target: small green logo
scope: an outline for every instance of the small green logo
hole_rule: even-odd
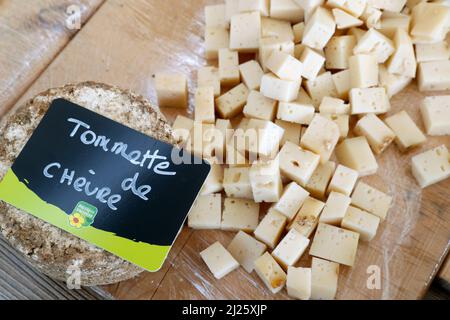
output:
[[[94,206],[84,201],[80,201],[73,210],[72,214],[68,216],[70,225],[76,228],[87,227],[93,224],[96,214],[97,216],[98,209]]]

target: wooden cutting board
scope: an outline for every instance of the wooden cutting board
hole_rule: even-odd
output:
[[[155,72],[164,71],[180,72],[189,75],[191,94],[195,86],[195,69],[205,64],[203,43],[203,7],[216,1],[111,0],[104,3],[76,36],[67,45],[22,97],[16,106],[42,90],[68,83],[89,80],[101,81],[131,89],[156,102],[152,76]],[[443,143],[450,147],[450,137],[429,138],[426,145],[403,155],[393,145],[378,158],[380,169],[378,174],[365,180],[394,196],[394,204],[386,222],[382,224],[375,239],[369,243],[361,243],[358,252],[356,265],[353,269],[342,267],[339,282],[338,299],[415,299],[423,296],[448,250],[450,234],[450,181],[448,180],[421,191],[411,176],[409,165],[411,156],[425,150]],[[162,269],[156,273],[145,273],[134,279],[104,288],[118,299],[282,299],[287,298],[285,294],[271,295],[255,274],[248,275],[242,268],[230,274],[221,280],[215,280],[200,258],[198,252],[217,240],[227,246],[234,233],[215,231],[194,231],[184,228]],[[424,95],[413,85],[392,100],[394,112],[405,108],[423,129],[417,110]],[[366,284],[368,278],[367,267],[377,265],[381,271],[382,284],[380,289],[368,290]],[[173,120],[178,110],[163,110],[169,119]],[[310,265],[306,256],[299,265]],[[192,107],[183,114],[192,115]]]

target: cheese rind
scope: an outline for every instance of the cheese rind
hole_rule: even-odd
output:
[[[354,129],[355,134],[366,137],[368,142],[372,149],[376,154],[381,154],[394,140],[396,136],[394,132],[381,120],[374,114],[367,114],[358,121]]]
[[[328,187],[328,192],[334,192],[332,191],[338,192],[347,196],[350,196],[353,190],[359,175],[357,171],[342,165],[338,165],[338,166],[334,174]]]
[[[318,227],[311,246],[310,255],[352,267],[355,261],[359,238],[359,234],[358,233],[322,223],[319,223]]]
[[[357,185],[351,197],[352,201],[352,205],[357,207],[368,212],[377,216],[383,220],[386,218],[388,210],[391,206],[392,202],[392,197],[380,191],[375,188],[370,186],[365,183],[360,181]]]
[[[227,249],[231,254],[248,273],[251,273],[255,268],[254,261],[263,254],[266,250],[266,245],[258,241],[248,234],[242,231],[239,231],[230,243]]]
[[[188,218],[188,227],[195,229],[220,229],[221,221],[222,205],[221,198],[221,194],[211,194],[207,195],[200,195],[196,200],[189,213]]]
[[[333,225],[340,226],[340,225],[351,202],[351,198],[347,196],[338,192],[332,191],[329,195],[324,208],[320,217],[319,222],[328,224]]]
[[[225,119],[229,119],[241,113],[247,101],[249,91],[245,85],[241,83],[226,93],[219,97],[215,100],[216,104],[216,108],[218,113],[221,117]]]
[[[426,97],[423,101],[420,110],[427,134],[433,136],[450,135],[450,94],[445,96],[436,96]]]
[[[237,231],[242,230],[246,232],[251,232],[255,230],[258,224],[259,216],[259,204],[255,203],[251,200],[232,198],[225,198],[222,217],[221,225],[221,229],[227,231]]]
[[[285,227],[287,219],[284,215],[280,213],[273,209],[269,209],[268,213],[264,217],[259,224],[254,232],[255,238],[260,241],[266,244],[269,248],[273,249],[277,244]]]
[[[395,142],[401,151],[404,152],[409,149],[419,145],[426,141],[426,137],[413,121],[406,111],[403,110],[389,117],[384,120],[385,122],[395,134]]]
[[[260,92],[265,96],[272,99],[287,102],[291,102],[297,98],[301,83],[301,80],[296,81],[284,80],[280,79],[270,72],[269,74],[265,74],[262,78]]]
[[[433,149],[427,151],[423,153],[417,155],[412,158],[412,172],[417,181],[421,188],[425,188],[433,184],[437,183],[446,179],[450,177],[450,156],[447,148],[444,144]]]
[[[339,264],[334,262],[327,261],[319,258],[314,257],[312,258],[311,279],[311,299],[318,300],[331,300],[335,298],[337,291],[339,271]]]
[[[200,255],[216,279],[220,279],[222,278],[239,267],[239,264],[225,248],[218,242],[216,242],[210,246],[206,249],[201,252],[200,251]]]
[[[235,15],[231,17],[230,32],[230,38],[229,49],[241,52],[255,52],[259,49],[259,44],[261,28],[261,17],[259,12],[252,12],[248,13],[243,13]]]
[[[292,182],[286,186],[281,197],[278,202],[274,205],[274,209],[281,213],[287,217],[290,222],[293,219],[305,201],[308,197],[309,193],[295,182]]]
[[[186,108],[188,104],[188,85],[187,76],[180,74],[171,74],[159,73],[155,75],[155,87],[157,94],[158,99],[158,103],[160,107],[165,107]]]
[[[357,137],[343,140],[336,148],[335,152],[339,162],[344,165],[354,170],[358,171],[360,177],[375,174],[378,169],[378,165],[376,160],[365,137]]]
[[[361,241],[371,241],[375,237],[380,222],[380,218],[367,212],[362,210],[355,207],[350,206],[347,211],[342,221],[341,227],[359,233]]]
[[[285,285],[287,276],[283,269],[282,269],[271,255],[267,252],[254,261],[255,266],[255,270],[257,274],[272,293],[275,294],[281,291]]]
[[[293,228],[286,235],[280,242],[272,252],[272,255],[279,264],[285,269],[297,263],[305,251],[310,242],[309,239],[300,234],[297,230]]]
[[[297,268],[290,266],[287,273],[287,280],[286,284],[288,295],[293,298],[301,300],[309,300],[311,296],[311,268]]]

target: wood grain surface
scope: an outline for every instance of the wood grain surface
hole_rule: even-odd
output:
[[[27,91],[17,105],[42,90],[72,82],[88,80],[100,81],[129,88],[156,102],[152,76],[157,71],[174,71],[189,75],[191,93],[194,87],[195,69],[206,64],[202,42],[203,34],[203,8],[205,4],[221,1],[177,1],[151,0],[108,0],[96,13]],[[410,173],[410,159],[412,155],[443,143],[450,147],[449,137],[430,137],[425,146],[402,155],[393,145],[378,158],[380,169],[377,175],[363,179],[394,196],[394,204],[386,222],[382,224],[375,239],[369,243],[361,243],[358,252],[356,266],[352,269],[342,267],[339,282],[338,299],[416,299],[422,297],[436,273],[448,250],[450,234],[449,225],[450,217],[449,180],[421,191]],[[146,273],[132,280],[105,287],[114,297],[122,299],[277,299],[287,298],[284,293],[271,295],[255,274],[248,275],[241,269],[218,281],[214,279],[197,253],[219,239],[226,247],[234,233],[215,231],[194,231],[185,229],[177,240],[168,260],[160,271],[152,274]],[[412,85],[393,99],[393,112],[406,109],[423,129],[417,108],[425,94],[418,92],[416,86]],[[380,267],[382,283],[381,289],[371,290],[366,288],[367,268],[373,265]],[[173,119],[177,111],[163,109],[168,118]],[[299,265],[310,265],[306,256]],[[192,107],[184,114],[192,115]]]
[[[70,5],[78,6],[81,14],[81,26],[95,12],[103,0],[9,0],[0,0],[0,116],[8,110],[47,66],[78,30],[67,28],[66,20],[69,16],[66,11]]]

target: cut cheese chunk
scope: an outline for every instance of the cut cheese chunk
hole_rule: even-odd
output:
[[[406,111],[402,111],[385,119],[385,122],[394,133],[396,137],[395,136],[395,141],[400,150],[404,152],[409,149],[419,145],[426,141],[426,137],[413,121]],[[449,116],[450,119],[450,113]]]
[[[295,299],[304,300],[309,300],[311,296],[311,268],[298,268],[290,266],[287,273],[287,280],[286,284],[287,290],[289,296]]]
[[[352,15],[340,9],[334,8],[336,9],[332,9],[332,11],[337,27],[337,29],[348,29],[348,28],[361,26],[364,22],[363,21],[356,18]]]
[[[188,85],[187,76],[180,74],[167,74],[159,73],[155,75],[155,87],[158,99],[158,103],[160,107],[168,107],[183,108],[187,108],[188,104]]]
[[[216,242],[209,247],[201,252],[200,253],[202,258],[216,279],[220,279],[222,278],[239,267],[239,264],[232,256],[219,242]]]
[[[324,117],[333,122],[338,126],[340,134],[340,140],[341,140],[347,137],[349,132],[349,127],[350,115],[344,114],[322,114]]]
[[[344,217],[351,202],[351,198],[341,193],[332,191],[329,195],[324,208],[320,217],[319,222],[328,224],[333,225],[340,226],[341,222]]]
[[[276,202],[280,199],[282,192],[283,187],[281,179],[279,165],[279,161],[277,157],[273,160],[265,161],[260,160],[253,163],[250,169],[250,180],[252,188],[254,201],[257,203],[265,202],[270,203]]]
[[[188,227],[195,229],[220,229],[221,223],[222,204],[221,199],[221,194],[211,194],[207,195],[200,195],[196,200],[189,213],[188,218]]]
[[[345,101],[337,98],[325,97],[324,97],[319,107],[319,112],[322,114],[334,114],[338,115],[345,114],[350,114],[350,106],[349,104],[345,104]]]
[[[427,97],[424,99],[420,109],[423,121],[425,125],[426,131],[428,135],[437,136],[446,135],[450,135],[450,95],[445,96],[437,96]]]
[[[305,188],[310,192],[312,196],[322,200],[326,198],[325,197],[328,185],[332,177],[335,170],[336,165],[333,161],[328,161],[323,164],[320,164],[314,172],[307,184]]]
[[[286,53],[280,51],[275,50],[272,53],[266,63],[266,67],[281,79],[285,80],[296,81],[300,81],[301,83],[301,78],[303,70],[303,64],[292,56]]]
[[[195,121],[206,123],[210,123],[215,124],[215,116],[214,93],[214,87],[197,87],[195,94]]]
[[[240,83],[239,60],[238,54],[236,51],[232,51],[228,49],[220,49],[218,54],[219,68],[219,73],[222,86],[235,86]]]
[[[273,249],[277,244],[285,227],[287,219],[284,215],[271,208],[261,221],[254,232],[255,238],[264,243],[270,248]]]
[[[320,70],[323,66],[325,61],[325,57],[324,57],[319,53],[314,50],[307,47],[304,47],[299,55],[299,59],[303,66],[302,76],[309,80],[314,80],[317,76]]]
[[[327,3],[328,6],[333,7],[339,8],[349,13],[355,17],[358,17],[362,15],[366,6],[367,0],[350,0],[352,1],[344,0],[328,0]]]
[[[388,71],[384,65],[379,65],[379,80],[380,86],[385,88],[388,96],[390,98],[400,92],[408,86],[412,82],[413,78],[397,74],[393,74],[388,72]]]
[[[339,165],[336,170],[330,183],[328,188],[328,192],[338,192],[347,196],[350,196],[353,190],[359,175],[358,176],[358,172],[350,168],[346,167],[342,165]]]
[[[266,120],[273,121],[275,117],[276,111],[277,102],[275,100],[268,98],[264,96],[258,91],[252,90],[248,96],[247,103],[243,110],[244,115],[249,118],[253,118],[262,120]]]
[[[218,160],[220,164],[224,164],[226,160],[226,147],[227,143],[229,143],[233,133],[230,120],[222,119],[217,119],[216,122],[216,132],[218,136],[219,141],[217,144],[215,152],[215,156]]]
[[[297,23],[302,21],[304,17],[304,10],[299,6],[292,0],[270,0],[270,17],[283,20],[288,21],[292,23]]]
[[[261,82],[261,87],[260,92],[265,96],[272,99],[287,102],[291,102],[297,98],[301,83],[301,81],[297,81],[283,80],[271,73],[263,75]]]
[[[366,137],[368,142],[372,149],[376,154],[381,154],[394,140],[396,136],[394,132],[381,120],[374,114],[367,114],[358,121],[354,129],[355,134]]]
[[[323,163],[327,162],[330,158],[339,139],[340,135],[339,128],[335,123],[320,115],[316,114],[301,139],[300,146],[304,148],[312,151],[321,156],[320,162]]]
[[[278,107],[277,118],[278,119],[294,123],[302,124],[307,125],[305,124],[310,124],[314,116],[315,110],[314,106],[310,105],[305,105],[294,102],[280,102]]]
[[[355,36],[349,35],[342,36],[335,36],[331,38],[329,42],[325,48],[326,66],[327,69],[345,69],[349,68],[349,63],[348,65],[349,58],[353,55],[353,51],[356,44],[356,40]]]
[[[218,50],[229,47],[230,40],[230,36],[229,32],[226,28],[220,27],[205,27],[205,53],[206,59],[218,59]]]
[[[381,23],[382,11],[376,8],[375,8],[370,4],[368,4],[365,9],[361,17],[362,20],[364,20],[366,25],[368,29],[372,28],[376,28],[377,29],[381,28]]]
[[[375,55],[377,63],[382,63],[386,62],[389,57],[393,54],[395,50],[394,43],[387,37],[373,28],[371,28],[365,33],[363,37],[359,39],[357,44],[354,49],[354,55],[362,54],[369,55]]]
[[[261,24],[261,36],[264,38],[268,37],[272,37],[288,39],[292,41],[294,40],[294,32],[290,22],[282,20],[264,17],[262,17]]]
[[[444,40],[448,29],[450,12],[450,8],[441,4],[421,2],[421,3],[414,7],[412,13],[411,35],[416,43],[427,43],[440,41]]]
[[[292,222],[287,229],[295,229],[301,234],[308,238],[309,238],[315,229],[318,223],[320,215],[325,205],[325,203],[311,197],[308,197]]]
[[[221,141],[221,135],[215,128],[215,124],[210,124],[198,122],[194,122],[194,124],[190,134],[190,138],[186,145],[186,149],[190,152],[199,157],[206,159],[211,163],[216,163],[217,161],[215,158],[215,150],[220,147]]]
[[[450,60],[442,60],[438,61],[424,62],[419,64],[418,73],[418,85],[420,91],[431,91],[450,90]]]
[[[231,254],[248,273],[251,273],[254,269],[255,266],[254,261],[262,255],[263,255],[266,250],[266,245],[258,241],[248,234],[240,230],[235,236],[227,248],[227,249]]]
[[[447,41],[441,41],[436,43],[424,44],[416,44],[415,49],[417,62],[425,62],[443,60],[448,60],[450,57],[450,50]]]
[[[239,66],[240,74],[243,82],[249,90],[259,90],[261,82],[262,77],[264,73],[261,67],[258,62],[254,60],[250,60],[250,61],[244,63]]]
[[[285,285],[287,276],[283,269],[282,269],[271,255],[267,252],[254,261],[255,266],[255,270],[257,274],[272,293],[275,294],[281,291]]]
[[[284,130],[271,121],[255,119],[250,119],[248,123],[248,127],[245,133],[245,137],[248,138],[248,144],[245,145],[245,151],[249,153],[249,158],[253,161],[257,159],[258,157],[266,159],[274,159],[278,152],[281,140],[284,133]]]
[[[325,47],[328,42],[333,35],[335,31],[336,25],[333,16],[327,9],[320,7],[319,6],[311,17],[306,23],[303,35],[302,44],[314,49],[321,50]]]
[[[295,182],[292,182],[286,186],[281,197],[277,203],[275,204],[273,208],[287,217],[290,222],[293,219],[305,201],[308,197],[309,193]]]
[[[183,116],[179,115],[178,115],[174,122],[172,126],[172,135],[177,142],[181,143],[185,143],[189,139],[190,135],[190,133],[194,125],[194,121],[193,120]]]
[[[217,5],[209,5],[204,7],[205,21],[206,27],[210,27],[227,28],[229,27],[229,21],[227,21],[226,16],[226,8],[225,4],[219,4]]]
[[[393,13],[396,12],[401,12],[405,5],[407,1],[408,0],[368,0],[368,3],[372,6],[376,8],[385,10]]]
[[[238,9],[239,7],[239,12],[250,12],[257,11],[263,16],[268,16],[269,14],[269,0],[239,0]]]
[[[284,52],[291,55],[294,55],[295,47],[294,42],[290,39],[274,37],[268,38],[261,38],[259,48],[258,59],[265,73],[268,71],[266,64],[273,51],[279,51]]]
[[[295,42],[297,44],[302,42],[305,25],[304,21],[299,23],[295,24],[292,28],[294,36],[294,44]]]
[[[216,105],[217,111],[222,118],[229,119],[241,113],[247,101],[248,95],[249,95],[249,91],[245,85],[241,83],[223,95],[216,99]]]
[[[337,94],[337,97],[347,100],[349,95],[350,90],[351,88],[350,71],[351,70],[347,69],[333,74],[332,77],[333,82],[335,86],[335,90]]]
[[[351,89],[349,94],[350,102],[352,109],[352,115],[359,114],[366,114],[370,113],[379,114],[385,113],[389,111],[391,107],[389,99],[386,93],[386,89],[383,87],[377,87],[373,88],[355,88]]]
[[[371,241],[375,236],[380,222],[380,218],[367,212],[354,207],[350,206],[347,211],[346,215],[342,221],[342,228],[343,228],[359,233],[361,241]]]
[[[320,156],[306,150],[304,150],[298,146],[290,142],[286,142],[282,148],[279,155],[280,157],[280,167],[281,173],[285,176],[298,183],[299,185],[304,186],[306,185],[313,173],[319,164],[320,160]]]
[[[330,97],[337,97],[338,95],[333,79],[331,72],[324,72],[316,77],[313,81],[309,80],[305,82],[305,86],[308,93],[313,101],[314,106],[318,108],[323,98],[327,96]]]
[[[214,96],[216,97],[220,96],[221,91],[221,87],[219,71],[218,68],[207,66],[208,67],[203,67],[198,70],[197,75],[197,86],[200,87],[213,87],[214,89]]]
[[[447,148],[444,144],[433,149],[417,155],[412,158],[412,172],[417,181],[421,188],[424,188],[444,180],[450,177],[450,161],[449,163],[450,156]]]
[[[273,251],[272,255],[279,264],[285,269],[296,264],[303,254],[309,244],[310,240],[302,235],[297,230],[293,228],[287,234],[276,247]]]
[[[259,204],[255,203],[251,200],[232,198],[225,198],[222,217],[221,225],[221,229],[227,231],[237,231],[242,230],[246,232],[251,232],[255,230],[258,224],[259,218]]]
[[[239,13],[239,0],[225,0],[225,8],[226,20],[229,24],[230,23],[231,17]]]
[[[378,169],[378,165],[376,160],[365,137],[355,137],[357,138],[346,139],[339,144],[336,148],[336,155],[338,159],[339,163],[357,171],[358,171],[360,177],[375,174]]]
[[[328,260],[348,266],[353,267],[355,261],[359,238],[359,234],[355,232],[347,230],[337,227],[322,223],[319,224],[311,246],[310,255]]]
[[[321,259],[313,257],[312,259],[311,278],[311,299],[318,300],[332,300],[335,298],[337,291],[339,271],[339,264]]]
[[[228,197],[240,198],[249,199],[253,199],[253,195],[250,180],[249,171],[249,167],[235,167],[231,168],[225,168],[224,171],[223,187]]]
[[[212,166],[211,164],[211,169],[209,174],[204,183],[200,192],[201,195],[208,195],[214,193],[221,192],[223,189],[223,182],[224,170],[223,166],[222,166],[218,164],[213,164]]]
[[[417,65],[413,45],[407,31],[400,29],[398,29],[395,34],[395,38],[394,39],[396,51],[390,58],[387,63],[387,68],[388,72],[412,78],[414,78],[416,74]]]
[[[297,145],[299,145],[301,135],[301,131],[302,127],[300,124],[293,123],[277,119],[276,121],[275,119],[275,124],[284,129],[284,134],[281,140],[280,145],[282,146],[288,141]]]
[[[350,83],[352,88],[367,88],[377,86],[379,81],[378,77],[379,71],[378,64],[374,55],[368,54],[360,54],[349,57]]]
[[[359,182],[356,187],[352,195],[352,205],[357,207],[368,212],[377,216],[381,219],[384,220],[391,205],[392,201],[392,197],[370,186],[363,182]]]
[[[252,12],[248,13],[243,13],[235,15],[231,17],[230,32],[230,38],[229,49],[241,52],[257,52],[259,47],[260,34],[261,30],[261,17],[259,12]]]

